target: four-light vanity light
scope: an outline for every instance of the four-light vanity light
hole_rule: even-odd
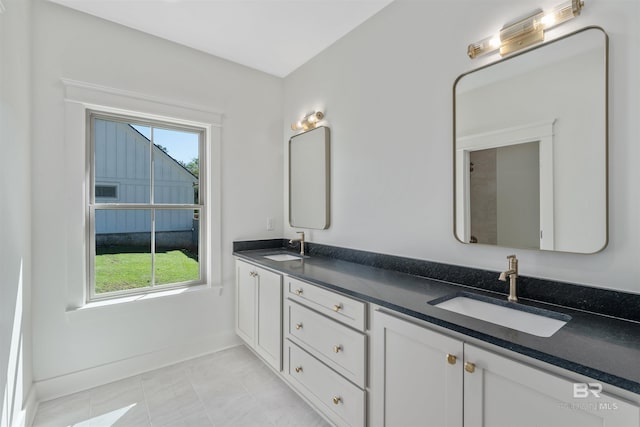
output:
[[[544,31],[569,20],[579,15],[584,5],[583,0],[571,0],[558,6],[551,11],[546,13],[539,9],[529,16],[507,24],[502,28],[498,34],[486,38],[468,46],[468,55],[472,59],[499,49],[502,56],[506,55],[513,52],[544,40]]]
[[[314,128],[318,126],[319,122],[324,118],[324,113],[320,111],[315,111],[306,115],[300,120],[291,124],[291,129],[295,131],[300,130],[307,131]]]

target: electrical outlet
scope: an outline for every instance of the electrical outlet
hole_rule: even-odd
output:
[[[268,217],[267,220],[267,231],[273,231],[274,229],[274,221],[272,217]]]

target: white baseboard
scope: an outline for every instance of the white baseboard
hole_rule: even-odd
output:
[[[210,337],[210,339],[177,346],[173,346],[154,352],[140,355],[106,364],[35,382],[34,386],[37,392],[37,401],[41,402],[88,389],[156,369],[239,345],[241,341],[233,331],[230,331]]]

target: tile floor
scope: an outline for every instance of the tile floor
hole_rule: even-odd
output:
[[[239,427],[264,426],[298,426],[302,427],[329,426],[326,422],[245,346],[240,346],[132,377],[71,395],[40,403],[33,427],[139,427],[179,426],[184,427],[230,426]]]

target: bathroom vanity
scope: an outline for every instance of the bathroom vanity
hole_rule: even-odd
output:
[[[332,423],[341,426],[392,426],[415,425],[472,426],[640,426],[640,328],[636,321],[615,318],[566,307],[549,305],[523,298],[517,305],[528,311],[549,310],[568,321],[550,336],[538,336],[438,307],[437,303],[452,296],[467,295],[506,300],[506,296],[485,290],[406,273],[409,264],[418,269],[420,261],[392,257],[390,262],[403,268],[381,268],[383,255],[341,249],[311,248],[306,257],[284,250],[286,241],[275,241],[236,244],[238,313],[255,313],[255,331],[281,331],[282,366],[258,349],[260,340],[243,332],[242,315],[238,315],[238,334],[302,396]],[[270,309],[271,315],[260,315],[260,301],[243,297],[252,286],[257,296],[256,283],[241,276],[253,272],[275,278],[273,295],[280,294],[282,298],[261,310]]]
[[[519,276],[517,257],[509,256],[508,270],[500,273],[312,244],[307,252],[288,252],[287,240],[236,242],[238,333],[287,383],[336,426],[420,426],[552,427],[593,426],[640,427],[640,296]],[[608,35],[600,27],[588,27],[539,46],[480,67],[457,77],[453,90],[453,164],[454,236],[461,243],[587,254],[601,251],[608,243]],[[292,137],[289,142],[289,225],[299,228],[324,229],[329,226],[329,128],[317,128]],[[469,46],[471,58],[485,47],[482,43]],[[267,286],[254,276],[269,277]]]

